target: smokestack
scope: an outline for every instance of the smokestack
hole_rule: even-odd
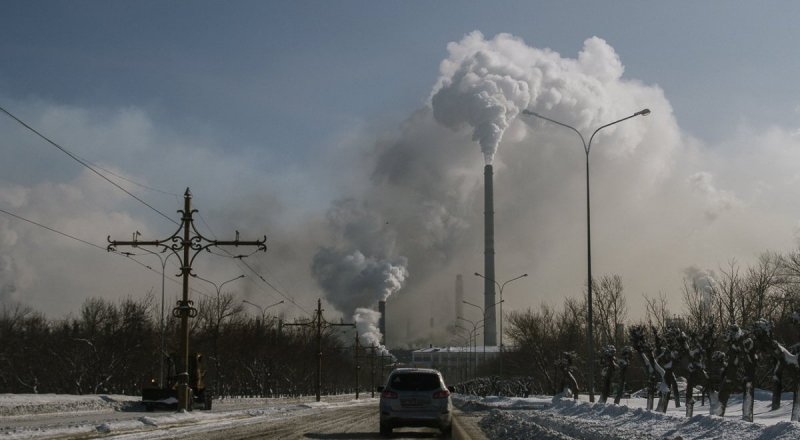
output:
[[[463,291],[463,278],[461,274],[456,275],[455,292],[455,312],[456,320],[458,316],[459,317],[463,317],[463,302],[464,298]]]
[[[494,306],[495,302],[495,266],[494,233],[493,190],[493,168],[491,164],[487,164],[484,171],[485,183],[485,245],[484,290],[485,294],[484,307],[485,316],[484,327],[484,345],[493,346],[497,346],[496,337],[496,310]]]
[[[386,344],[386,328],[385,323],[386,305],[386,301],[378,301],[378,305],[380,316],[378,326],[379,324],[379,330],[381,334],[381,344],[384,345]]]

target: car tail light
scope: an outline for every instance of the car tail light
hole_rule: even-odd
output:
[[[396,392],[389,390],[384,390],[381,395],[381,398],[388,399],[396,399],[398,398],[398,394]]]
[[[447,390],[441,390],[434,392],[433,397],[434,399],[438,399],[447,398],[449,395],[450,397],[450,392]]]

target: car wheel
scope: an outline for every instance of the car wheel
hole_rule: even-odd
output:
[[[444,427],[441,427],[440,430],[443,437],[450,437],[452,434],[452,424],[451,424]]]
[[[381,436],[390,436],[392,433],[392,427],[386,423],[380,423],[380,432]]]

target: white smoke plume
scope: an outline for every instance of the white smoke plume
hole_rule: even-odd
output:
[[[530,102],[530,91],[526,66],[518,64],[515,54],[524,43],[511,38],[489,42],[484,41],[481,33],[474,33],[459,44],[449,43],[450,58],[442,63],[442,76],[439,81],[440,86],[431,99],[436,120],[449,127],[456,128],[466,124],[473,128],[473,140],[478,141],[487,164],[491,164],[503,135],[510,123]]]
[[[708,172],[704,171],[693,174],[689,179],[689,183],[695,192],[703,197],[706,205],[705,214],[706,218],[710,221],[716,220],[722,213],[742,206],[743,202],[732,192],[718,189],[714,184],[713,175]]]
[[[312,265],[312,271],[320,286],[325,290],[328,301],[344,313],[351,314],[360,306],[375,306],[378,301],[385,300],[392,294],[401,289],[408,274],[405,266],[407,261],[402,256],[392,260],[383,260],[365,257],[360,251],[345,252],[329,248],[323,248],[315,255]]]
[[[367,308],[357,308],[353,316],[358,334],[360,343],[362,347],[377,347],[380,355],[390,355],[385,346],[381,343],[382,335],[378,327],[380,317],[380,312]]]
[[[353,317],[362,344],[366,346],[379,345],[382,351],[386,351],[381,342],[382,336],[377,326],[380,313],[365,307],[375,307],[379,301],[385,301],[388,297],[402,288],[408,274],[405,257],[398,257],[391,260],[366,257],[359,251],[345,252],[329,248],[321,248],[314,257],[312,264],[312,271],[316,279],[326,294],[326,299],[345,315]]]
[[[614,116],[615,111],[607,110],[609,91],[622,76],[624,69],[615,51],[602,39],[594,37],[587,40],[577,59],[562,58],[558,53],[526,46],[525,42],[508,34],[500,34],[489,41],[477,30],[458,42],[448,44],[449,57],[440,64],[441,75],[431,98],[434,116],[438,122],[455,130],[467,124],[473,131],[472,137],[480,144],[486,163],[491,164],[504,133],[523,108],[537,108],[558,119],[580,128],[600,120],[605,122]],[[620,103],[623,109],[629,98]],[[638,139],[632,138],[634,145]]]
[[[706,271],[694,266],[689,266],[683,272],[695,290],[703,293],[703,309],[707,314],[711,308],[714,296],[718,287],[713,271]]]
[[[253,255],[250,262],[272,279],[291,284],[290,293],[299,304],[313,304],[322,285],[327,301],[349,318],[359,308],[371,308],[389,292],[392,318],[387,321],[390,347],[416,340],[421,344],[449,342],[446,336],[435,340],[428,324],[433,314],[441,330],[452,324],[443,318],[455,273],[471,273],[482,268],[482,157],[495,162],[496,259],[500,279],[529,272],[530,276],[504,291],[504,310],[518,310],[582,295],[585,281],[586,230],[584,153],[574,133],[541,120],[518,115],[524,108],[576,127],[583,133],[647,107],[653,114],[602,130],[592,148],[592,243],[594,272],[620,274],[629,292],[665,292],[678,302],[686,266],[712,267],[733,257],[745,264],[765,249],[786,250],[800,214],[800,208],[786,201],[800,197],[796,166],[800,158],[800,139],[782,128],[738,132],[723,145],[709,145],[681,131],[666,93],[649,78],[628,78],[617,52],[601,38],[591,37],[564,56],[506,34],[486,37],[475,31],[449,45],[426,102],[394,129],[378,134],[359,125],[342,127],[349,135],[333,148],[320,148],[318,157],[290,173],[284,166],[267,173],[255,156],[214,149],[215,140],[172,131],[144,110],[103,117],[107,109],[68,108],[47,102],[26,107],[36,127],[66,137],[85,157],[122,168],[122,175],[179,193],[189,184],[202,215],[219,232],[238,230],[269,234],[270,251]],[[0,254],[15,257],[3,263],[2,280],[13,280],[13,295],[56,317],[74,310],[90,295],[119,298],[160,286],[161,278],[120,257],[43,232],[8,218],[0,223]],[[0,146],[11,160],[0,183],[0,198],[9,210],[102,245],[107,235],[124,239],[137,229],[154,239],[173,226],[118,194],[95,176],[62,173],[70,167],[36,168],[45,161],[28,149],[23,167],[17,159],[30,134],[21,132]],[[465,276],[465,299],[479,301],[481,280]],[[644,305],[638,295],[630,295],[631,316],[643,313]],[[172,214],[177,201],[164,195],[157,207]],[[111,148],[107,139],[126,139],[138,148]],[[472,145],[475,136],[485,155],[470,154]],[[170,165],[188,159],[191,165],[178,170]],[[253,193],[232,198],[246,185]],[[26,180],[8,177],[23,169]],[[299,188],[315,197],[297,197]],[[103,267],[87,277],[86,268]],[[709,206],[717,219],[709,222]]]

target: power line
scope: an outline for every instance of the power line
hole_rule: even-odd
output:
[[[4,209],[0,208],[0,212],[17,219],[34,225],[60,235],[106,252],[109,252],[107,248],[90,242],[74,236],[37,222],[13,213]],[[149,266],[134,258],[135,254],[128,252],[121,252],[114,250],[109,251],[115,255],[124,257],[153,272],[159,275],[165,275],[161,272]],[[195,289],[191,289],[194,292],[210,298],[211,296]],[[177,284],[180,284],[176,279],[169,278],[170,281]]]
[[[10,216],[18,219],[32,224],[61,235],[88,245],[105,251],[106,248],[87,241],[57,230],[34,221],[20,216],[0,208],[0,212],[2,212]]]
[[[110,179],[81,158],[47,137],[17,117],[1,106],[0,105],[0,110],[4,113],[29,130],[76,161],[133,198],[148,207],[174,224],[178,224],[178,222],[173,219],[135,195],[130,192],[126,189]]]
[[[113,176],[137,186],[141,187],[141,188],[160,193],[164,195],[175,197],[179,201],[181,196],[178,194],[156,188],[146,185],[120,175],[101,166],[97,164],[87,160],[80,158],[89,164]]]
[[[302,311],[310,316],[313,314],[307,310],[297,303],[294,299],[290,297],[275,286],[267,280],[248,264],[244,260],[240,259],[240,263],[247,267],[251,271],[260,279],[271,288],[292,304],[299,308]]]
[[[178,197],[176,194],[150,187],[128,179],[99,166],[93,164],[68,150],[44,135],[17,117],[1,106],[0,110],[18,123],[32,132],[73,159],[122,191],[176,225],[180,223],[170,217],[110,179],[95,168],[98,168],[116,177],[141,187],[164,194]],[[307,314],[312,315],[297,303],[270,283],[250,266],[244,263],[247,268],[249,269],[265,283],[291,303],[299,308]],[[52,231],[96,247],[98,246],[40,224],[30,221],[32,223]],[[233,256],[229,252],[225,251],[231,258],[235,258],[241,260],[250,255],[241,255]],[[29,221],[6,211],[2,211],[23,220]],[[201,219],[214,236],[213,232],[201,216]]]
[[[258,278],[273,290],[286,300],[308,315],[313,317],[313,314],[299,304],[291,297],[283,292],[278,288],[267,280],[264,276],[257,272],[254,268],[244,261],[245,255],[234,255],[225,249],[223,248],[219,248],[228,255],[222,255],[212,252],[212,254],[225,258],[231,258],[236,259],[249,270]],[[216,239],[216,236],[210,226],[198,211],[197,214],[204,226],[208,229],[212,236]]]

